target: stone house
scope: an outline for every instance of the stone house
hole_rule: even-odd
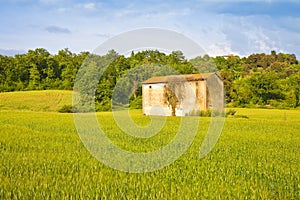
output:
[[[179,75],[163,76],[153,77],[147,80],[142,83],[143,111],[143,115],[148,115],[171,116],[173,111],[176,116],[185,116],[189,115],[212,108],[213,109],[220,109],[224,108],[224,94],[223,83],[221,77],[216,73],[206,73],[204,74],[195,74]],[[172,107],[167,100],[166,92],[169,91],[168,88],[173,85],[172,91],[178,98],[180,95],[181,99],[176,99],[177,102],[173,110]]]

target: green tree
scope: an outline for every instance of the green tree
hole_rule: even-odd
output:
[[[39,70],[38,70],[36,65],[34,65],[30,70],[30,79],[28,89],[33,90],[41,89],[40,88],[40,75]]]
[[[269,104],[269,100],[279,100],[283,98],[283,96],[280,90],[277,77],[276,77],[274,72],[269,72],[271,73],[259,74],[258,74],[250,78],[250,83],[252,92],[256,98],[257,97],[259,99],[259,103],[265,104]]]

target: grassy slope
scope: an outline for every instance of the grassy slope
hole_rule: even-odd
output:
[[[233,118],[227,118],[220,139],[211,153],[203,159],[199,159],[199,148],[209,125],[209,118],[202,118],[198,132],[194,142],[185,154],[169,166],[156,172],[141,174],[134,174],[117,171],[110,168],[93,158],[83,145],[76,131],[72,114],[25,112],[5,110],[0,111],[0,199],[35,199],[43,199],[47,198],[62,199],[78,198],[89,199],[183,199],[300,199],[300,173],[299,169],[300,161],[300,134],[299,129],[300,119],[299,110],[285,110],[237,109],[237,114],[249,116],[249,119]],[[101,127],[114,143],[124,149],[136,151],[146,151],[156,149],[170,141],[170,135],[174,134],[180,118],[168,118],[166,126],[158,136],[145,140],[130,137],[120,131],[114,122],[112,113],[97,113]],[[132,114],[134,121],[147,122],[148,118],[136,112]]]
[[[49,90],[43,91],[28,91],[16,92],[0,93],[0,110],[11,110],[34,111],[38,112],[43,111],[56,111],[64,105],[68,104],[72,104],[72,91]]]
[[[76,131],[72,114],[63,114],[51,112],[42,113],[39,111],[55,111],[65,104],[71,104],[72,96],[72,91],[32,91],[26,92],[0,93],[0,199],[43,199],[47,198],[62,199],[78,198],[87,199],[121,199],[247,199],[300,199],[300,173],[299,169],[300,161],[300,110],[237,109],[236,115],[246,115],[250,119],[236,118],[227,118],[224,125],[222,134],[215,148],[203,159],[199,159],[199,149],[210,122],[210,118],[201,118],[198,133],[192,145],[185,154],[169,166],[156,172],[141,174],[126,173],[111,169],[94,158],[83,145]],[[145,152],[157,149],[169,143],[176,133],[180,118],[169,117],[166,125],[159,134],[148,139],[139,139],[129,136],[121,131],[115,123],[112,114],[108,112],[96,113],[101,127],[113,143],[124,149],[139,152]],[[133,121],[143,125],[149,123],[149,118],[141,115],[140,111],[131,111]],[[38,112],[23,112],[25,110]]]

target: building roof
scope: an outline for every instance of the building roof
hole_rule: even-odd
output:
[[[158,76],[150,78],[147,80],[143,82],[143,84],[160,83],[166,83],[172,79],[178,79],[178,81],[192,81],[205,80],[209,77],[216,74],[217,73],[204,73],[202,74],[188,74],[178,75],[162,76]]]

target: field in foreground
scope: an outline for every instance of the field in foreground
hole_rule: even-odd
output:
[[[0,110],[0,199],[96,199],[230,199],[251,199],[300,199],[300,112],[296,110],[267,110],[237,109],[239,115],[247,115],[250,119],[238,118],[227,118],[220,138],[215,148],[206,158],[199,159],[199,148],[209,125],[210,118],[201,118],[199,131],[191,147],[185,154],[172,164],[164,169],[149,173],[135,174],[117,171],[106,166],[92,157],[84,147],[76,132],[72,114],[63,114],[51,112],[34,112],[15,110]],[[164,128],[158,135],[146,140],[132,138],[123,134],[114,123],[111,113],[98,113],[97,116],[102,127],[114,143],[129,150],[150,151],[168,143],[172,138],[178,127],[179,118],[169,117]],[[141,115],[139,111],[132,111],[132,119],[141,124],[149,122],[148,118]]]

